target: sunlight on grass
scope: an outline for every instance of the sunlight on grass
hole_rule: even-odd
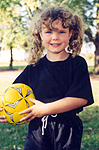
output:
[[[88,66],[88,70],[89,72],[93,72],[94,70],[94,66]]]
[[[24,66],[28,64],[24,61],[14,61],[13,64],[13,66]],[[0,62],[0,68],[4,66],[6,67],[9,66],[9,62]]]
[[[19,69],[17,70],[21,69],[25,69],[24,68],[27,64],[28,63],[24,61],[18,62],[14,61],[13,64],[13,69]],[[0,69],[9,69],[9,63],[7,62],[0,62]]]
[[[90,81],[92,82],[92,86],[93,94],[95,102],[96,103],[94,104],[99,106],[99,81]]]

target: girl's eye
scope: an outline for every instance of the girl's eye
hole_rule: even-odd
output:
[[[58,32],[62,34],[66,32],[63,31]]]
[[[46,33],[51,33],[51,31],[47,31]]]

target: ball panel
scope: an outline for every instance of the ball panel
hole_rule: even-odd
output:
[[[0,108],[3,108],[2,96],[0,96]]]
[[[22,96],[25,97],[27,93],[27,89],[28,88],[24,87],[22,89]]]
[[[11,107],[9,106],[11,105],[5,105],[4,109],[5,107],[5,111],[6,111],[10,113],[14,113],[15,111],[15,109]]]
[[[19,112],[24,110],[28,108],[27,105],[27,104],[24,98],[18,103],[18,104],[15,109],[16,112]]]
[[[0,115],[5,116],[6,114],[4,110],[4,108],[1,112],[0,110]]]
[[[22,97],[17,90],[16,90],[12,88],[8,88],[8,89],[5,94],[4,97],[4,102],[7,103],[15,102],[16,100],[22,98]]]
[[[34,105],[29,99],[30,98],[35,99],[35,97],[33,93],[31,93],[26,97],[25,98],[27,102],[28,100],[29,106],[30,107]]]
[[[29,99],[30,96],[31,98],[35,99],[35,97],[31,88],[28,86],[24,84],[19,83],[17,84],[18,83],[11,85],[2,95],[0,98],[0,107],[4,108],[3,109],[2,113],[1,111],[0,114],[5,116],[7,117],[6,120],[11,124],[15,125],[19,125],[25,123],[25,120],[24,122],[20,122],[20,119],[27,115],[28,114],[20,115],[19,116],[19,112],[20,112],[34,105]]]
[[[13,122],[16,124],[20,123],[20,124],[26,123],[24,122],[26,121],[20,122],[20,119],[24,117],[26,115],[19,115],[18,112],[15,112],[13,115]]]

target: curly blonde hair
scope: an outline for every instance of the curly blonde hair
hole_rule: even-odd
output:
[[[43,53],[43,50],[42,41],[39,33],[42,32],[42,26],[43,24],[47,26],[46,27],[50,29],[54,29],[53,24],[53,23],[56,19],[60,19],[62,21],[62,25],[64,29],[65,28],[69,27],[69,31],[73,30],[73,33],[70,39],[68,44],[67,51],[72,53],[73,58],[74,57],[80,53],[83,42],[84,29],[83,22],[80,16],[71,12],[69,8],[56,6],[54,8],[53,6],[48,8],[47,8],[43,11],[40,14],[34,22],[33,20],[32,27],[33,43],[33,47],[31,48],[29,57],[28,62],[30,64],[36,64],[37,62],[41,57]]]

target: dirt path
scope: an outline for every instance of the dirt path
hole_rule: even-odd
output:
[[[12,71],[0,71],[0,79],[4,79],[8,78],[8,80],[12,80],[12,81],[20,74],[22,70],[16,70]],[[90,79],[93,81],[99,81],[99,75],[94,74],[90,74]]]
[[[0,71],[0,81],[2,79],[3,80],[7,79],[13,81],[21,72],[21,70],[15,70],[13,71]]]
[[[99,75],[94,74],[90,74],[90,76],[91,80],[95,81],[99,81]]]

